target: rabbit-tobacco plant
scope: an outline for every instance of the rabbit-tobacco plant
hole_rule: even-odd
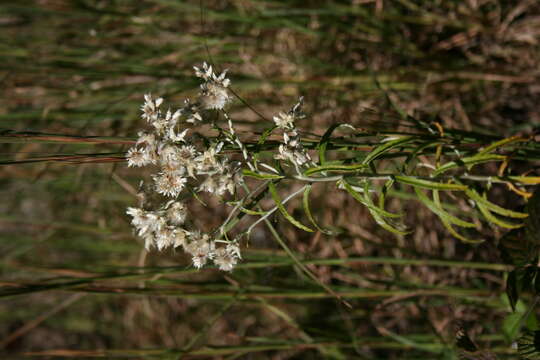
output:
[[[281,112],[273,117],[274,126],[265,131],[257,143],[245,143],[237,136],[233,121],[225,109],[231,98],[226,70],[219,75],[205,62],[201,68],[194,67],[196,76],[202,80],[198,97],[194,102],[186,100],[183,107],[175,111],[161,109],[163,99],[146,95],[141,115],[154,129],[149,132],[140,132],[136,144],[127,153],[128,165],[137,167],[151,165],[159,169],[152,177],[153,184],[141,199],[141,206],[128,208],[127,213],[132,216],[132,223],[148,249],[182,248],[192,256],[194,266],[200,268],[211,261],[222,270],[231,271],[241,258],[239,238],[229,239],[227,233],[236,223],[233,219],[243,213],[259,216],[242,235],[249,235],[253,227],[277,211],[301,230],[329,232],[316,223],[309,206],[309,194],[313,183],[332,182],[366,207],[379,225],[395,234],[404,235],[409,231],[397,220],[401,215],[384,210],[385,198],[395,184],[413,186],[417,199],[435,213],[453,236],[465,242],[481,242],[483,239],[470,239],[455,228],[477,228],[480,222],[456,217],[441,200],[440,192],[462,193],[471,205],[466,217],[476,217],[476,210],[487,222],[508,229],[519,228],[528,214],[503,208],[488,200],[487,193],[491,185],[499,183],[526,199],[531,195],[523,186],[539,184],[540,178],[533,176],[512,176],[510,162],[514,159],[534,160],[539,148],[531,137],[518,136],[502,139],[443,129],[439,123],[429,124],[413,119],[419,132],[384,132],[370,133],[347,124],[334,124],[315,142],[302,141],[295,121],[303,117],[302,99],[287,112]],[[246,194],[243,198],[231,202],[234,206],[229,216],[219,228],[211,232],[192,228],[184,199],[199,192],[205,192],[218,197],[238,195],[241,188]],[[302,193],[304,197],[303,206],[313,230],[288,214],[283,204]],[[306,184],[283,199],[278,196],[276,184],[283,179],[292,179]],[[219,135],[204,139],[194,131],[200,124],[211,124]],[[253,208],[268,191],[277,205],[268,211]],[[252,192],[244,181],[245,175],[264,182]],[[282,132],[282,142],[269,144],[264,143],[272,131]],[[486,174],[482,163],[500,163],[497,174]],[[273,165],[258,158],[262,147],[267,152],[272,151]],[[341,127],[353,132],[350,137],[333,137],[333,132]],[[330,149],[350,157],[333,160],[326,159]],[[221,115],[228,127],[221,129],[215,111]],[[318,150],[318,161],[314,161],[308,150]],[[160,194],[165,200],[155,201],[152,192]],[[473,171],[482,168],[484,173],[478,174]],[[357,150],[368,145],[369,151]]]

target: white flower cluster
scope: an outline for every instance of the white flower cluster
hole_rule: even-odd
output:
[[[166,112],[161,110],[162,98],[153,99],[151,95],[145,95],[145,102],[142,108],[142,116],[153,128],[153,132],[140,132],[137,142],[127,153],[128,166],[135,167],[154,165],[160,169],[153,176],[153,190],[166,198],[159,204],[142,204],[140,208],[129,207],[127,211],[138,234],[144,240],[146,249],[154,247],[160,250],[170,247],[181,247],[192,256],[194,267],[201,268],[211,259],[221,270],[230,271],[241,257],[238,242],[211,239],[209,235],[189,228],[187,222],[187,212],[185,204],[179,200],[182,192],[187,188],[193,191],[206,192],[218,196],[235,192],[236,185],[241,183],[242,178],[237,166],[222,154],[223,141],[205,147],[197,146],[189,135],[189,126],[203,121],[204,110],[221,110],[230,100],[227,89],[230,83],[226,76],[226,71],[217,76],[206,62],[201,69],[195,67],[195,74],[204,81],[196,103],[186,100],[184,107],[173,112],[169,108]]]
[[[226,76],[227,70],[223,71],[219,76],[215,74],[211,66],[204,62],[202,69],[194,67],[196,76],[203,79],[204,83],[201,86],[201,92],[199,102],[204,109],[222,109],[230,99],[227,89],[231,81]]]
[[[273,117],[274,122],[278,128],[283,129],[283,137],[284,143],[279,146],[279,152],[274,157],[275,159],[288,161],[293,164],[298,174],[301,174],[300,168],[307,165],[314,165],[311,158],[307,152],[303,147],[301,143],[299,134],[296,127],[295,120],[302,118],[304,115],[301,110],[303,98],[300,98],[299,102],[292,107],[286,114],[282,112]]]

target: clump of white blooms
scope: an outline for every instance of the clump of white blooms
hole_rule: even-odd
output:
[[[146,249],[154,248],[161,250],[168,248],[181,248],[192,256],[194,266],[200,268],[212,260],[222,270],[231,271],[240,258],[240,251],[236,241],[216,246],[216,241],[208,235],[188,226],[187,206],[181,199],[187,190],[198,192],[203,191],[220,197],[226,193],[234,194],[237,185],[241,183],[242,176],[237,165],[220,152],[225,143],[220,142],[206,146],[196,144],[190,134],[193,124],[203,122],[204,110],[222,110],[230,100],[227,88],[231,82],[226,77],[226,70],[217,76],[211,67],[205,63],[201,69],[195,67],[195,75],[203,80],[197,102],[186,100],[183,107],[175,111],[162,109],[163,99],[145,95],[145,101],[142,107],[142,119],[147,121],[154,129],[150,132],[140,132],[137,142],[127,153],[128,166],[133,167],[156,165],[157,171],[152,175],[153,183],[153,191],[166,198],[164,202],[157,205],[144,200],[140,207],[128,207],[127,212],[132,218],[132,223],[138,235],[144,240]]]
[[[182,107],[174,111],[162,109],[163,99],[145,95],[142,107],[142,117],[151,127],[151,131],[141,131],[135,144],[126,154],[129,167],[153,166],[156,170],[151,177],[152,185],[141,196],[140,207],[128,207],[127,212],[132,218],[131,222],[138,236],[143,239],[147,251],[154,248],[160,251],[169,248],[180,248],[190,255],[194,266],[199,269],[211,262],[224,271],[231,271],[241,258],[238,239],[230,240],[216,239],[223,237],[227,239],[224,223],[217,232],[202,232],[194,227],[190,219],[185,200],[194,194],[203,192],[218,197],[236,195],[239,187],[243,185],[242,167],[247,166],[252,173],[258,171],[258,165],[277,172],[274,168],[261,162],[256,161],[236,134],[232,120],[224,109],[231,100],[228,88],[230,84],[226,71],[216,75],[211,65],[204,63],[201,68],[194,67],[195,75],[203,81],[195,101],[185,100]],[[302,167],[313,164],[309,155],[302,146],[295,122],[304,116],[301,111],[302,99],[287,113],[280,113],[273,118],[277,127],[283,131],[283,142],[274,158],[292,164],[299,174]],[[206,139],[194,131],[196,125],[210,123],[219,130],[219,136]],[[228,123],[228,130],[221,129],[215,122],[216,117],[208,115],[213,111],[218,111]],[[232,160],[227,154],[235,153],[241,153],[241,159]],[[223,150],[227,145],[228,149],[226,154]]]
[[[214,72],[211,65],[204,63],[202,69],[194,67],[196,76],[203,79],[204,83],[201,86],[201,92],[199,100],[204,109],[214,109],[218,110],[223,109],[226,104],[230,101],[230,97],[226,88],[230,85],[230,80],[226,76],[227,70],[223,71],[218,77]]]
[[[275,159],[287,161],[293,164],[298,174],[301,174],[301,168],[307,165],[315,165],[307,152],[303,147],[301,143],[299,134],[296,126],[295,121],[304,117],[304,115],[301,109],[304,98],[300,98],[299,102],[292,107],[287,113],[280,112],[278,115],[273,117],[274,122],[278,128],[283,130],[283,137],[284,143],[279,145],[279,153],[275,155]]]

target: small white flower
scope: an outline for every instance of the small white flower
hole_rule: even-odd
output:
[[[197,151],[193,145],[184,145],[180,147],[179,146],[178,155],[178,160],[183,164],[193,161],[193,160],[197,154]]]
[[[235,193],[234,192],[236,186],[237,180],[235,174],[229,173],[225,173],[221,175],[220,176],[218,180],[219,185],[217,189],[217,195],[221,195],[228,191],[231,195]]]
[[[225,271],[231,271],[237,263],[240,256],[240,249],[236,243],[230,243],[225,247],[219,248],[214,251],[214,257],[213,262],[218,266],[220,270]]]
[[[195,71],[195,75],[200,78],[201,78],[207,82],[213,82],[221,85],[224,87],[229,87],[230,81],[226,76],[228,69],[225,69],[219,76],[215,74],[211,65],[209,65],[205,62],[204,62],[201,69],[196,66],[193,67]]]
[[[214,83],[206,83],[201,85],[202,90],[200,100],[203,108],[209,110],[213,109],[218,110],[223,109],[225,106],[231,99],[226,88],[220,84]]]
[[[182,132],[178,133],[175,132],[174,127],[170,127],[167,135],[171,142],[183,142],[185,141],[185,137],[189,129],[184,129]]]
[[[153,243],[154,239],[154,234],[160,231],[166,224],[164,219],[154,212],[148,211],[138,208],[129,207],[126,212],[129,215],[133,217],[131,222],[137,231],[139,236],[145,239],[146,244],[144,245],[148,248]]]
[[[154,134],[140,131],[138,134],[139,137],[136,143],[136,145],[138,145],[142,144],[150,148],[155,148],[156,144],[156,138]]]
[[[190,145],[184,145],[179,148],[177,156],[179,164],[182,165],[191,177],[195,178],[195,171],[197,167],[197,163],[195,159],[198,155],[198,153],[194,146]]]
[[[158,151],[160,162],[163,165],[168,165],[173,168],[176,168],[175,164],[178,162],[178,156],[179,150],[177,146],[170,144],[163,144],[159,150]]]
[[[141,236],[144,241],[144,246],[147,251],[150,251],[153,246],[154,248],[156,241],[155,233],[149,233],[142,236]]]
[[[215,180],[211,175],[208,175],[207,177],[201,184],[198,188],[198,191],[203,191],[208,192],[212,194],[216,194],[218,185]]]
[[[171,197],[175,197],[184,189],[187,178],[183,177],[184,171],[163,171],[153,176],[157,192],[163,195]]]
[[[163,99],[159,98],[154,101],[149,93],[144,95],[145,101],[141,109],[143,112],[142,118],[147,121],[152,123],[158,120],[160,116],[160,112],[159,107],[163,101]]]
[[[181,228],[177,228],[174,230],[173,245],[174,248],[186,246],[186,241],[187,235],[186,230],[185,230]]]
[[[199,174],[203,174],[207,173],[212,170],[217,166],[218,162],[216,156],[216,149],[212,147],[197,157],[195,160],[197,164],[197,170]]]
[[[168,247],[173,245],[175,241],[175,227],[173,226],[163,226],[156,232],[155,239],[155,244],[158,250],[160,251]]]
[[[144,166],[154,162],[150,152],[146,149],[136,148],[138,147],[133,147],[128,150],[126,157],[128,161],[128,166],[131,167],[135,166],[138,167]]]
[[[202,68],[194,67],[196,76],[203,79],[205,81],[201,86],[201,93],[199,98],[199,102],[204,109],[214,109],[219,110],[224,108],[224,107],[231,99],[226,88],[230,85],[230,80],[226,78],[227,69],[219,75],[214,74],[213,67],[204,62]]]
[[[278,115],[273,117],[273,119],[277,127],[282,129],[287,130],[294,128],[294,117],[292,114],[280,112]]]
[[[161,136],[167,133],[168,125],[169,125],[167,121],[166,120],[161,118],[158,118],[151,122],[151,123],[153,127],[154,127],[157,134]]]
[[[148,221],[147,212],[144,210],[140,208],[130,207],[128,207],[126,213],[131,216],[133,217],[132,221],[131,221],[134,226],[138,228]]]
[[[207,234],[200,235],[200,233],[196,232],[191,234],[192,238],[190,242],[186,244],[184,248],[192,257],[193,264],[196,268],[200,269],[207,263],[208,259],[213,259],[215,246],[214,242],[210,240]]]
[[[169,203],[166,213],[168,221],[174,225],[183,225],[187,216],[187,210],[185,205],[181,202],[175,201],[173,201]]]
[[[202,70],[196,66],[193,67],[195,71],[195,75],[198,77],[202,78],[205,80],[210,80],[213,74],[213,70],[211,65],[210,67],[206,62],[203,62],[202,69]]]
[[[186,122],[191,123],[195,123],[200,122],[202,121],[202,117],[199,112],[194,112],[190,114],[186,120]]]

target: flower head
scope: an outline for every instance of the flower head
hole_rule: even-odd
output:
[[[278,115],[273,117],[273,119],[277,127],[282,129],[287,130],[294,128],[294,120],[295,120],[293,115],[289,113],[285,113],[281,112]]]
[[[184,246],[184,248],[188,253],[192,255],[192,260],[195,267],[199,269],[207,263],[208,259],[212,259],[214,256],[215,245],[213,241],[212,242],[207,234],[200,234],[200,232],[195,232],[191,234],[191,239],[189,243]]]
[[[171,197],[175,197],[184,189],[187,179],[183,176],[185,171],[163,171],[153,176],[157,192],[163,195]]]
[[[237,263],[239,258],[241,258],[240,254],[240,250],[237,243],[236,242],[232,243],[228,243],[226,247],[222,247],[218,248],[214,251],[214,255],[213,262],[218,266],[220,270],[227,271],[231,271]]]
[[[155,162],[151,153],[148,149],[144,148],[133,147],[128,150],[126,156],[128,163],[129,168],[134,166],[139,167],[144,166]]]

